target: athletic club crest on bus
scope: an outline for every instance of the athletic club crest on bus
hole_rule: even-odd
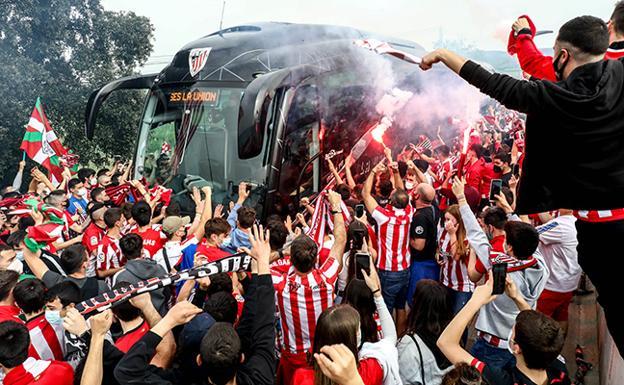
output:
[[[207,61],[208,56],[211,50],[211,46],[207,48],[199,48],[191,49],[189,53],[189,67],[190,75],[193,77],[202,70]]]

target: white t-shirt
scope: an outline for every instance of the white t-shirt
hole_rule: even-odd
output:
[[[573,291],[577,288],[581,274],[581,268],[578,263],[577,244],[577,234],[575,226],[576,218],[572,215],[565,215],[553,219],[545,224],[536,228],[539,234],[540,242],[538,248],[544,259],[544,260],[550,271],[550,275],[546,284],[545,289],[556,292],[565,293]]]

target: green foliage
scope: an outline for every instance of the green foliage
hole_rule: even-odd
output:
[[[137,67],[146,61],[152,49],[153,26],[147,18],[131,13],[105,11],[98,0],[32,0],[6,1],[0,0],[0,106],[0,142],[4,145],[0,159],[0,177],[7,182],[13,177],[21,154],[18,148],[36,99],[41,95],[50,122],[64,145],[80,155],[81,163],[100,165],[116,154],[129,158],[132,154],[145,93],[134,91],[120,92],[108,99],[101,112],[94,141],[88,141],[84,134],[84,110],[90,93],[108,81],[135,73]]]

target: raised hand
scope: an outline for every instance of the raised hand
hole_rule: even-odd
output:
[[[109,309],[103,312],[98,314],[91,317],[89,321],[91,326],[91,331],[94,336],[98,336],[102,337],[106,335],[108,331],[109,331],[113,321],[113,316],[112,311]]]

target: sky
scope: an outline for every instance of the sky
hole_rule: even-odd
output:
[[[505,50],[507,36],[511,25],[517,16],[524,14],[531,16],[538,29],[556,30],[566,21],[576,16],[589,14],[608,20],[616,0],[435,0],[431,1],[415,0],[359,0],[313,0],[309,1],[295,0],[226,0],[223,21],[224,28],[256,21],[274,21],[302,23],[342,25],[414,41],[429,49],[435,48],[434,44],[441,37],[450,40],[460,39],[480,49],[493,50]],[[154,52],[141,72],[157,72],[167,64],[178,49],[189,42],[218,30],[224,0],[101,0],[105,9],[117,11],[130,11],[149,18],[154,26]],[[542,47],[552,47],[555,35],[551,34],[536,38],[537,44]]]

